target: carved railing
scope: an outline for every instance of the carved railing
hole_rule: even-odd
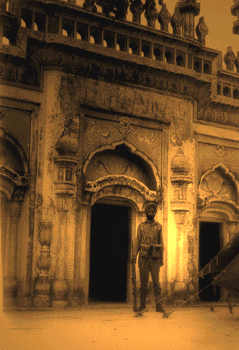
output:
[[[65,35],[72,37],[81,34],[75,26],[74,21],[66,18],[62,22],[53,10],[53,16],[49,15],[42,10],[44,6],[50,5],[52,6],[56,5],[61,7],[70,9],[72,11],[81,9],[90,13],[98,14],[119,21],[123,21],[132,22],[136,24],[141,24],[151,28],[155,28],[165,32],[171,32],[178,36],[182,36],[194,40],[195,29],[198,37],[198,41],[205,46],[205,39],[208,29],[202,16],[196,28],[194,22],[194,17],[198,15],[200,11],[200,5],[192,0],[179,1],[176,5],[173,17],[169,12],[166,5],[162,0],[157,1],[153,0],[80,0],[57,1],[59,0],[39,1],[34,2],[39,2],[38,11],[34,11],[32,6],[28,2],[18,0],[14,8],[14,15],[22,25],[28,28],[32,28],[37,31],[55,33],[60,26]],[[9,24],[5,23],[1,34],[6,40],[2,42],[12,45],[16,45],[16,39],[12,33]],[[12,1],[0,0],[0,12],[1,16],[12,15]],[[21,3],[21,15],[19,3]],[[17,12],[17,5],[19,9]]]

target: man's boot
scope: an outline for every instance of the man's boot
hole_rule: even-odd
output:
[[[140,312],[145,310],[146,308],[146,297],[148,293],[148,289],[142,289],[141,287],[140,292],[140,306],[137,310],[137,312]]]
[[[165,311],[161,304],[159,300],[161,299],[161,295],[159,294],[160,295],[155,295],[156,307],[156,312],[164,313]]]

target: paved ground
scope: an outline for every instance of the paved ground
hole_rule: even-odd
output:
[[[6,312],[1,316],[0,333],[0,350],[81,350],[159,350],[220,350],[239,350],[239,307],[234,308],[234,314],[230,314],[229,310],[225,307],[216,307],[215,312],[211,312],[209,308],[204,307],[186,308],[176,311],[168,318],[162,318],[162,314],[158,314],[152,309],[142,317],[135,318],[130,307],[97,306],[76,310],[54,311],[24,311]],[[172,310],[165,308],[168,312]]]

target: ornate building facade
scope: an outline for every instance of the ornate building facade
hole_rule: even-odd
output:
[[[229,47],[225,55],[206,46],[207,26],[203,17],[196,19],[200,12],[200,3],[188,0],[178,2],[172,16],[161,0],[159,9],[154,0],[114,1],[1,0],[0,89],[0,159],[1,221],[4,307],[64,308],[80,306],[92,301],[117,301],[130,303],[132,298],[130,261],[131,255],[131,241],[135,237],[138,224],[144,220],[144,206],[147,201],[158,202],[157,220],[162,223],[165,248],[160,280],[164,295],[176,291],[175,296],[181,299],[196,293],[201,282],[193,276],[239,231],[239,59]],[[232,8],[232,14],[238,16],[239,5],[236,1]],[[210,291],[200,298],[210,301],[213,297]],[[140,25],[144,17],[148,25]],[[233,30],[237,34],[237,21]]]

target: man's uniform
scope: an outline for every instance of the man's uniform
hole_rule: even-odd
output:
[[[137,236],[134,245],[133,252],[133,256],[136,258],[139,251],[139,258],[138,263],[140,274],[140,293],[141,305],[145,305],[146,298],[148,291],[147,287],[148,285],[149,272],[151,272],[156,303],[158,310],[162,307],[159,302],[161,295],[161,290],[159,282],[159,272],[160,268],[163,264],[163,248],[162,226],[158,222],[146,220],[138,226]]]

